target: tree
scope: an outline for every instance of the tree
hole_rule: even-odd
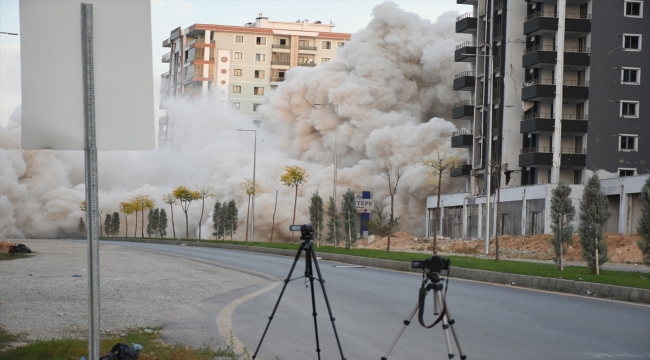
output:
[[[82,217],[80,217],[78,227],[78,233],[83,236],[86,232],[86,227],[85,222],[84,222]]]
[[[107,214],[104,223],[104,229],[105,231],[107,236],[111,236],[112,234],[112,218],[110,214]]]
[[[134,238],[137,237],[138,217],[138,212],[142,209],[142,205],[141,204],[137,199],[138,198],[134,198],[130,200],[130,205],[134,212],[136,216],[135,217],[135,221]]]
[[[323,201],[317,190],[312,196],[311,199],[311,204],[309,208],[309,219],[311,224],[313,228],[314,234],[313,236],[316,242],[319,247],[322,236],[324,214]]]
[[[642,251],[644,264],[650,267],[650,177],[649,177],[642,188],[640,196],[642,203],[642,212],[637,224],[637,231],[641,237],[637,240],[637,244]]]
[[[141,232],[141,237],[144,238],[144,212],[145,208],[150,210],[154,208],[155,204],[154,200],[148,195],[141,195],[139,196],[138,196],[133,199],[134,203],[137,203],[138,208],[141,212],[142,223]]]
[[[578,229],[580,236],[580,242],[582,246],[582,257],[586,260],[588,268],[594,273],[598,275],[600,266],[609,260],[607,246],[604,240],[605,236],[604,229],[607,220],[611,214],[607,208],[608,201],[606,197],[602,192],[600,188],[600,180],[596,172],[591,176],[584,188],[584,192],[580,205],[580,223]]]
[[[120,218],[118,213],[117,212],[113,212],[111,220],[112,235],[115,236],[119,235],[120,229]]]
[[[159,237],[159,226],[160,216],[160,212],[159,208],[155,208],[153,212],[152,219],[150,220],[153,224],[152,225],[152,229],[155,237]]]
[[[327,236],[326,241],[333,243],[335,247],[339,244],[335,243],[342,237],[340,230],[341,229],[340,222],[341,224],[340,216],[338,212],[334,199],[332,196],[329,197],[328,212],[329,219],[327,223],[328,231],[329,231]]]
[[[220,237],[223,237],[223,224],[221,212],[226,210],[224,205],[223,209],[221,202],[217,200],[213,208],[212,218],[213,224],[213,230],[214,230],[213,234],[218,241]]]
[[[160,209],[159,219],[158,224],[158,231],[161,237],[164,239],[167,233],[167,217],[166,212],[164,209]]]
[[[189,207],[192,201],[200,199],[200,195],[198,192],[190,190],[186,186],[181,186],[176,188],[173,192],[174,197],[180,202],[180,205],[185,215],[186,223],[186,239],[189,239],[189,234],[188,211]]]
[[[279,194],[279,190],[277,189],[275,189],[275,195],[274,193],[275,201],[274,210],[272,218],[272,228],[271,232],[270,243],[272,243],[272,241],[274,233],[275,217],[277,209],[277,203]]]
[[[375,207],[371,212],[376,215],[373,219],[368,222],[367,225],[372,234],[377,235],[382,237],[386,236],[390,233],[390,229],[397,227],[399,221],[401,217],[393,218],[392,224],[386,217],[383,213],[383,207],[381,210],[376,204]]]
[[[568,183],[562,178],[556,187],[552,190],[551,205],[551,227],[553,235],[551,239],[555,252],[555,256],[554,260],[557,268],[563,272],[563,255],[569,246],[573,244],[572,236],[574,229],[572,224],[575,214],[575,209],[569,197],[572,191]]]
[[[387,252],[391,251],[390,250],[390,242],[391,236],[393,232],[394,216],[394,198],[397,192],[399,184],[406,180],[409,177],[404,177],[405,169],[398,166],[394,169],[385,162],[382,175],[381,176],[387,180],[388,184],[390,199],[389,227],[389,229],[387,244]],[[435,242],[434,244],[434,252],[435,250]]]
[[[229,235],[232,242],[233,239],[233,234],[237,231],[238,223],[238,211],[235,200],[230,200],[227,205],[225,219],[225,233]]]
[[[428,167],[429,180],[432,184],[437,185],[437,204],[434,222],[433,237],[433,254],[437,255],[437,234],[439,230],[439,224],[440,214],[439,214],[441,203],[441,195],[442,175],[450,172],[451,168],[459,164],[458,157],[454,156],[449,156],[447,153],[447,148],[438,147],[434,153],[430,154],[426,159],[422,158],[421,159],[423,165]]]
[[[346,244],[346,248],[350,249],[352,244],[356,243],[358,236],[358,211],[356,207],[356,198],[355,194],[350,188],[344,193],[342,205],[343,219],[344,228],[347,235]]]
[[[197,187],[196,192],[199,196],[199,197],[202,201],[201,216],[200,215],[199,228],[199,241],[201,238],[201,228],[202,220],[204,213],[204,207],[205,199],[208,198],[213,198],[215,195],[212,188],[208,187],[201,183],[201,187]]]
[[[175,231],[174,219],[173,214],[173,205],[177,205],[177,200],[173,193],[168,193],[170,194],[164,194],[162,198],[164,203],[170,205],[170,209],[172,225],[173,234],[173,238],[176,238]]]
[[[147,234],[150,239],[152,234],[153,236],[155,233],[155,226],[154,222],[153,213],[154,213],[152,209],[149,209],[148,216]]]
[[[286,186],[295,187],[295,194],[293,216],[292,224],[295,224],[295,219],[297,202],[298,188],[301,184],[307,183],[308,174],[306,170],[297,166],[288,166],[284,168],[286,172],[281,176],[281,180]],[[292,231],[292,242],[293,240],[294,234]]]
[[[132,214],[135,210],[132,203],[130,202],[121,202],[119,205],[120,213],[121,211],[124,215],[125,221],[125,237],[128,237],[128,215]]]
[[[249,219],[250,215],[251,196],[255,196],[261,189],[260,185],[255,183],[252,180],[246,179],[239,184],[240,188],[248,195],[248,202],[246,226],[246,237],[245,241],[248,242]]]

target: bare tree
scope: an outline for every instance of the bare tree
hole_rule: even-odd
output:
[[[212,198],[216,195],[213,192],[213,188],[210,187],[203,184],[202,184],[196,188],[196,193],[199,194],[199,195],[202,202],[201,214],[199,224],[199,240],[201,240],[201,228],[202,220],[204,213],[204,207],[205,199],[208,198]]]
[[[275,189],[275,195],[274,193],[275,200],[274,211],[272,221],[272,228],[271,233],[270,242],[272,242],[274,232],[275,218],[277,208],[277,204],[279,193],[279,189]]]
[[[174,240],[176,238],[175,233],[175,229],[173,213],[173,205],[177,205],[177,200],[173,193],[168,193],[170,194],[164,194],[162,198],[164,203],[170,205],[171,217],[172,224],[173,236]]]
[[[391,236],[393,232],[394,216],[394,198],[397,192],[398,187],[400,183],[404,182],[409,176],[404,177],[405,169],[402,167],[398,166],[394,168],[385,162],[381,176],[387,180],[389,189],[390,199],[389,227],[388,239],[387,244],[387,252],[391,251],[390,250],[390,242]]]
[[[431,154],[426,158],[421,158],[422,164],[428,167],[429,179],[433,184],[437,184],[437,203],[433,229],[433,254],[437,255],[437,234],[440,226],[439,226],[441,199],[441,192],[442,178],[443,174],[448,174],[454,166],[458,166],[459,161],[457,156],[451,156],[447,154],[447,148],[442,149],[440,146],[435,152]]]

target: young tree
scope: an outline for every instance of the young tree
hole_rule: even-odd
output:
[[[161,237],[164,239],[167,233],[167,217],[166,212],[164,209],[160,209],[159,219],[158,224],[158,231]]]
[[[150,210],[154,208],[155,204],[154,200],[148,195],[141,195],[134,198],[134,203],[135,201],[138,205],[139,209],[141,212],[142,223],[141,232],[141,237],[144,238],[144,212],[145,208]]]
[[[435,152],[431,154],[426,158],[421,158],[422,164],[428,167],[429,179],[431,183],[437,185],[437,204],[434,222],[433,237],[433,254],[437,255],[437,234],[439,230],[439,224],[440,214],[439,214],[441,202],[441,192],[442,178],[443,174],[448,174],[453,166],[455,166],[458,162],[458,157],[454,156],[449,156],[447,153],[447,148],[438,147]],[[391,207],[392,205],[392,195],[391,197]],[[389,236],[389,244],[390,242],[390,234]]]
[[[341,223],[340,216],[338,212],[334,199],[331,195],[329,198],[328,210],[328,214],[329,218],[327,224],[328,229],[328,233],[326,241],[333,243],[336,248],[338,239],[342,238],[341,229]]]
[[[208,198],[213,198],[215,195],[212,188],[208,187],[203,184],[201,184],[198,188],[197,186],[196,192],[199,196],[202,202],[201,214],[199,224],[199,241],[201,238],[201,228],[202,220],[204,213],[204,207],[205,199]]]
[[[125,237],[128,237],[128,215],[132,214],[135,211],[131,202],[121,202],[119,205],[120,212],[122,212],[124,216],[125,220]]]
[[[343,218],[343,222],[347,236],[346,243],[346,248],[350,249],[352,244],[356,243],[358,236],[358,211],[356,207],[356,199],[355,194],[350,188],[344,193],[343,198],[342,206]]]
[[[152,220],[151,218],[153,232],[155,237],[159,237],[159,229],[160,213],[160,209],[156,207],[153,211]]]
[[[104,223],[104,229],[106,233],[107,236],[111,236],[112,234],[112,219],[110,214],[107,214]]]
[[[644,264],[650,267],[650,176],[645,182],[640,195],[642,203],[642,212],[637,224],[637,231],[641,237],[637,240],[637,244],[642,252]]]
[[[120,217],[118,213],[117,212],[113,212],[111,220],[111,226],[113,234],[111,235],[115,236],[119,235],[120,229]]]
[[[184,186],[179,186],[181,187],[176,188],[173,192],[174,197],[180,202],[180,205],[185,215],[186,223],[186,239],[189,239],[189,233],[188,210],[191,202],[200,199],[200,195],[195,191],[193,191]]]
[[[148,220],[147,229],[147,234],[150,239],[151,237],[151,235],[155,234],[155,227],[153,216],[153,210],[149,209],[148,216],[147,215]]]
[[[220,240],[218,239],[223,236],[223,225],[221,219],[221,212],[226,209],[224,208],[222,211],[222,206],[221,201],[217,200],[213,208],[212,216],[213,228],[214,232],[212,233],[216,240]]]
[[[133,210],[135,214],[135,221],[134,238],[138,237],[137,236],[138,220],[138,214],[142,207],[141,203],[139,202],[137,198],[132,198],[130,201],[130,205]]]
[[[85,222],[84,222],[82,217],[80,217],[78,227],[78,233],[83,236],[86,232],[86,227]]]
[[[249,226],[249,218],[251,214],[250,211],[251,200],[251,196],[254,196],[261,191],[261,187],[260,187],[259,183],[255,184],[252,180],[246,179],[239,184],[240,188],[245,192],[248,197],[246,224],[246,233],[245,237],[246,237],[245,241],[248,242]]]
[[[386,217],[383,213],[383,207],[381,210],[376,204],[375,207],[371,212],[376,215],[374,218],[367,223],[369,230],[375,235],[382,236],[380,237],[386,236],[390,233],[390,229],[397,227],[401,217],[393,218],[392,224]]]
[[[233,239],[233,234],[237,231],[238,225],[238,211],[235,200],[230,200],[227,205],[226,218],[226,231],[230,236],[231,242]]]
[[[81,210],[85,212],[87,211],[87,204],[85,200],[84,200],[80,202],[79,206],[79,210]]]
[[[279,190],[277,189],[275,189],[275,195],[274,193],[275,201],[274,210],[272,218],[272,228],[271,232],[270,243],[272,243],[272,241],[274,233],[275,218],[277,207],[277,203],[279,194]]]
[[[301,185],[307,183],[308,174],[306,170],[297,166],[288,166],[284,168],[286,172],[281,176],[281,180],[286,186],[295,187],[295,194],[293,216],[292,224],[295,224],[295,218],[297,202],[298,188]],[[293,243],[294,232],[292,232],[292,241]]]
[[[173,214],[173,205],[177,205],[177,200],[173,193],[168,193],[170,194],[164,194],[162,198],[164,203],[170,205],[170,210],[172,225],[173,234],[173,238],[176,238],[175,231],[174,219]]]
[[[596,172],[591,176],[584,188],[584,192],[580,205],[580,223],[578,229],[580,236],[580,242],[582,246],[582,257],[586,260],[588,268],[594,273],[598,275],[600,266],[609,260],[607,246],[604,240],[605,236],[604,229],[607,220],[611,214],[607,208],[608,202],[606,196],[602,193],[601,188],[600,180]]]
[[[574,229],[572,224],[575,214],[575,209],[569,197],[572,190],[568,183],[562,178],[556,187],[552,190],[551,205],[551,227],[553,235],[551,239],[555,252],[555,256],[554,260],[557,268],[563,272],[563,255],[569,246],[573,244],[572,236]]]
[[[317,247],[319,247],[322,236],[324,214],[323,201],[317,190],[312,196],[311,199],[311,204],[309,208],[309,216],[310,222],[313,228],[314,234],[313,236],[316,241]]]
[[[389,215],[389,232],[387,242],[387,252],[391,251],[390,250],[390,240],[393,233],[394,215],[394,200],[399,184],[406,180],[409,177],[404,177],[405,169],[398,166],[395,169],[391,166],[386,163],[385,162],[382,175],[381,176],[387,180],[388,184],[390,199],[390,205],[391,207]],[[435,250],[435,243],[434,245],[434,252]]]

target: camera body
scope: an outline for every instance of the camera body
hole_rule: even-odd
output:
[[[428,270],[432,272],[440,272],[443,270],[449,270],[450,262],[448,258],[441,257],[436,255],[434,255],[424,260],[416,260],[412,261],[412,269],[424,269]]]
[[[301,235],[300,239],[304,241],[311,241],[313,238],[314,230],[313,232],[313,227],[309,224],[304,224],[302,225],[290,225],[290,231],[300,231]]]

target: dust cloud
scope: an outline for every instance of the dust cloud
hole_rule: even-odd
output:
[[[400,9],[392,2],[375,6],[372,19],[366,28],[353,35],[351,41],[338,51],[338,59],[314,68],[298,67],[288,71],[286,80],[266,97],[260,110],[264,119],[259,127],[249,119],[232,113],[225,106],[207,98],[169,103],[169,112],[175,123],[177,146],[170,150],[142,151],[103,151],[99,153],[99,202],[103,213],[118,211],[118,203],[139,195],[149,195],[156,200],[156,207],[165,207],[169,217],[170,207],[162,203],[162,196],[180,185],[194,188],[202,184],[213,188],[216,198],[206,200],[203,223],[199,225],[201,202],[193,203],[189,210],[190,235],[196,236],[201,225],[203,238],[212,238],[210,211],[216,200],[235,199],[239,208],[239,239],[244,237],[248,196],[237,185],[253,174],[253,133],[236,129],[257,129],[257,155],[256,178],[265,191],[255,198],[256,241],[269,241],[275,198],[275,188],[279,190],[275,238],[287,237],[293,211],[294,189],[284,186],[279,180],[285,166],[298,165],[309,171],[308,183],[299,188],[296,223],[308,222],[309,197],[317,190],[326,201],[332,195],[336,120],[339,124],[338,169],[338,198],[349,188],[357,192],[371,190],[373,201],[388,214],[390,200],[386,180],[381,177],[384,167],[404,167],[408,178],[399,188],[395,206],[396,216],[401,216],[400,229],[415,234],[424,234],[425,197],[434,193],[420,159],[441,147],[447,147],[455,125],[448,120],[453,103],[461,99],[451,88],[454,74],[467,69],[467,65],[453,63],[454,46],[467,39],[465,35],[453,33],[456,13],[445,13],[434,23]],[[20,111],[18,107],[8,125],[0,130],[0,238],[43,238],[66,237],[76,232],[80,217],[85,217],[78,204],[84,199],[83,153],[79,151],[23,151],[20,147]],[[174,207],[176,237],[184,236],[185,220],[180,207]],[[445,191],[464,190],[464,180],[446,179]],[[134,235],[135,215],[128,219],[129,237]],[[449,149],[450,154],[466,156],[466,152]],[[173,234],[169,220],[168,237]],[[125,226],[122,215],[122,237]]]

